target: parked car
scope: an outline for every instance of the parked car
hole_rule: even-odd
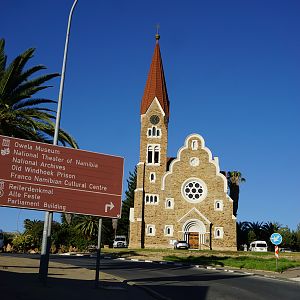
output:
[[[267,248],[268,248],[266,241],[254,241],[250,243],[249,251],[260,252],[267,252]]]
[[[182,240],[183,241],[176,241],[174,244],[174,249],[189,249],[189,245],[186,241]]]
[[[115,236],[115,238],[113,242],[113,248],[127,248],[128,246],[127,240],[125,235],[121,235],[119,236]]]
[[[289,248],[280,248],[280,252],[291,252],[293,251]]]

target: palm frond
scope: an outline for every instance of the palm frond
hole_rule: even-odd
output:
[[[42,104],[51,103],[56,103],[56,101],[48,99],[44,99],[40,98],[38,99],[27,99],[20,101],[13,105],[13,109],[17,109],[16,110],[21,108],[34,106]],[[42,109],[40,108],[34,108],[37,109]]]
[[[15,58],[12,62],[7,69],[8,72],[5,71],[3,77],[5,78],[4,83],[5,83],[2,87],[2,91],[0,91],[1,96],[5,90],[12,90],[16,88],[18,86],[19,82],[19,77],[22,73],[23,69],[30,58],[32,58],[35,50],[34,48],[30,48],[23,53]]]
[[[46,69],[43,65],[34,66],[24,70],[28,62],[33,56],[35,49],[31,48],[27,50],[18,56],[6,68],[6,57],[4,49],[5,43],[4,39],[0,39],[0,134],[15,137],[49,143],[53,141],[55,126],[55,111],[46,105],[55,103],[56,101],[48,99],[32,97],[38,92],[51,87],[43,84],[60,75],[58,73],[46,74],[32,79],[31,77],[39,71]],[[69,145],[75,148],[79,147],[74,138],[60,128],[59,135],[59,142],[64,145]]]
[[[5,54],[4,49],[5,45],[5,41],[4,39],[0,39],[0,77],[3,72],[4,72],[6,65],[7,56]]]
[[[48,85],[42,86],[41,84],[58,76],[60,75],[57,73],[53,73],[43,76],[42,76],[32,80],[28,80],[24,83],[19,85],[14,89],[6,92],[7,93],[2,95],[4,96],[2,97],[9,96],[9,99],[12,99],[10,103],[15,103],[16,101],[31,97],[36,93],[42,90],[51,87],[53,87]]]

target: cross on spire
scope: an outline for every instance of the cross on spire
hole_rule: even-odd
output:
[[[156,29],[156,36],[155,34],[156,42],[157,44],[159,39],[160,39],[159,30],[160,26],[158,23],[156,26],[157,31]]]

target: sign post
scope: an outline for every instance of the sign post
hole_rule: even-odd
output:
[[[275,246],[275,250],[276,266],[276,273],[278,270],[278,263],[279,253],[279,249],[278,245],[281,244],[282,240],[282,236],[278,233],[273,233],[270,238],[270,240]]]
[[[120,157],[74,149],[8,137],[0,135],[0,206],[31,209],[36,210],[56,212],[81,214],[112,218],[120,218],[124,159]]]
[[[123,170],[124,159],[119,157],[52,145],[8,137],[0,135],[0,206],[12,207],[46,211],[47,218],[44,223],[51,224],[53,212],[81,214],[112,218],[120,218],[121,213]],[[44,225],[44,235],[48,240],[44,243],[45,250],[42,254],[44,263],[40,265],[40,276],[46,281],[47,275],[49,250],[50,244],[46,242],[50,240],[51,227]]]
[[[278,265],[279,251],[279,247],[277,246],[275,246],[275,250],[276,264],[276,271],[278,271]]]

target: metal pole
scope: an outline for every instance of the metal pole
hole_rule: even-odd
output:
[[[102,222],[102,218],[99,218],[98,235],[97,253],[96,262],[96,266],[95,283],[95,288],[98,288],[99,284],[99,280],[100,264],[101,245],[101,240]]]
[[[53,141],[53,145],[57,145],[58,141],[60,123],[62,102],[64,85],[64,81],[66,66],[69,38],[70,33],[71,23],[73,12],[78,0],[74,0],[74,1],[69,14],[67,30],[65,44],[63,61],[61,78],[57,110],[56,119],[55,129]],[[48,271],[49,259],[50,246],[51,232],[51,227],[53,212],[48,212],[48,210],[45,214],[45,220],[44,225],[42,245],[41,254],[39,274],[41,279],[46,283]]]
[[[53,145],[57,145],[58,139],[59,129],[61,114],[62,101],[64,85],[64,81],[66,66],[69,39],[71,23],[72,19],[73,12],[78,0],[75,0],[70,11],[68,22],[66,37],[65,44],[63,61],[61,78],[60,85],[57,113],[56,118],[55,131],[54,136]]]

